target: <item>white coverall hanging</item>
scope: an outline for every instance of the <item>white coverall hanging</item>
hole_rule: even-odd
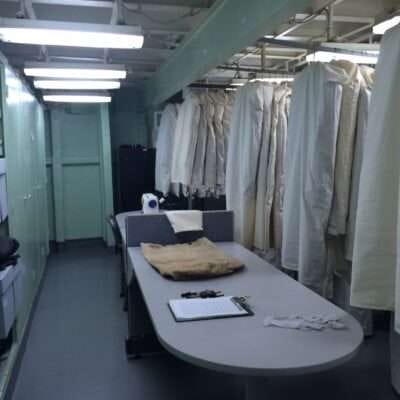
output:
[[[219,91],[217,92],[211,92],[210,95],[214,102],[215,109],[214,118],[214,123],[216,143],[216,193],[221,195],[224,191],[225,181],[225,141],[223,123],[223,118],[226,100],[224,92]]]
[[[285,178],[284,163],[286,151],[288,116],[288,105],[290,101],[291,90],[287,87],[283,93],[279,101],[278,116],[276,130],[277,128],[277,142],[276,157],[275,180],[274,198],[272,215],[273,221],[273,248],[280,252],[282,245],[282,228],[283,208],[283,204],[285,185]]]
[[[269,236],[270,228],[270,220],[273,197],[273,193],[275,177],[274,174],[276,147],[276,129],[272,129],[272,124],[277,115],[274,87],[272,84],[264,87],[264,107],[262,127],[262,138],[257,175],[255,227],[254,234],[254,247],[258,250],[265,251],[270,248]]]
[[[177,119],[178,106],[174,104],[168,104],[165,108],[162,114],[157,138],[156,151],[155,185],[156,190],[160,191],[165,195],[169,194],[171,183],[171,176],[172,156],[174,144],[174,137]]]
[[[364,158],[362,162],[354,244],[351,295],[351,304],[360,307],[395,311],[395,330],[400,333],[400,243],[399,239],[400,227],[400,178],[400,114],[399,110],[400,98],[400,24],[384,35],[377,67],[375,84],[372,93],[367,132],[364,149]]]
[[[200,100],[198,94],[189,91],[184,101],[179,110],[176,128],[173,154],[171,174],[171,181],[175,183],[180,183],[187,186],[190,186],[192,178],[192,172],[194,163],[195,153],[199,127],[200,113]]]
[[[209,93],[208,100],[206,107],[206,114],[205,114],[207,126],[207,143],[205,161],[204,185],[207,190],[212,193],[215,193],[215,191],[217,180],[217,144],[215,128],[214,121],[215,111],[216,109],[213,98]]]
[[[201,93],[199,97],[200,99],[200,116],[198,133],[195,154],[191,185],[193,191],[197,192],[198,195],[203,196],[206,191],[204,184],[205,160],[206,156],[207,136],[207,124],[206,111],[208,99],[207,93]]]
[[[375,70],[369,67],[363,66],[360,69],[362,77],[361,87],[358,107],[357,126],[357,131],[354,152],[352,172],[351,191],[349,210],[349,214],[347,224],[347,229],[345,245],[345,258],[351,262],[353,254],[355,227],[360,178],[362,161],[364,156],[364,148],[367,129],[368,115]]]
[[[345,234],[346,230],[349,204],[354,145],[356,129],[357,115],[361,76],[358,65],[348,61],[336,61],[331,64],[343,69],[349,78],[348,83],[343,85],[343,90],[339,129],[337,141],[335,169],[334,188],[331,213],[329,219],[328,233],[335,235]]]
[[[235,217],[234,232],[235,240],[251,249],[254,241],[254,224],[256,200],[256,183],[263,124],[265,98],[271,97],[270,86],[255,81],[246,85],[238,90],[232,113],[227,160],[226,181],[226,193],[227,209],[234,211]]]
[[[314,63],[301,72],[295,79],[289,119],[287,150],[285,164],[285,174],[286,182],[284,202],[283,223],[282,263],[285,268],[299,271],[299,278],[301,282],[323,296],[326,290],[326,278],[327,258],[326,235],[332,202],[337,139],[342,97],[342,85],[348,81],[342,70],[330,64]]]

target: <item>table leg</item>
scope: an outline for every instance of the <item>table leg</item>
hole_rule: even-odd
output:
[[[245,388],[245,393],[244,400],[271,400],[268,395],[268,379],[264,377],[246,377]]]
[[[128,322],[128,336],[125,342],[125,349],[128,358],[139,358],[143,355],[147,354],[160,353],[163,349],[158,340],[155,333],[139,286],[135,276],[133,276],[127,288],[127,300],[128,308],[127,312]]]

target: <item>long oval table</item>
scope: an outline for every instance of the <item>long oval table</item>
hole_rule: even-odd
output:
[[[140,247],[128,247],[128,257],[134,268],[136,278],[158,340],[170,353],[183,360],[201,367],[248,377],[247,394],[248,398],[262,398],[265,394],[265,380],[249,378],[304,374],[323,371],[340,365],[351,359],[355,355],[363,340],[363,332],[359,323],[351,316],[281,272],[238,244],[230,242],[217,244],[224,252],[243,261],[246,266],[244,271],[225,277],[203,281],[179,282],[164,279],[145,261]],[[168,300],[180,297],[181,293],[188,291],[199,291],[206,289],[220,290],[226,295],[250,296],[249,302],[254,312],[254,316],[247,317],[176,323],[167,306]],[[292,315],[292,314],[315,315],[324,315],[333,314],[340,315],[348,328],[344,330],[305,331],[285,329],[263,326],[263,320],[268,315]]]
[[[347,313],[308,289],[237,243],[231,242],[233,234],[233,214],[229,212],[204,212],[203,219],[205,235],[215,242],[226,254],[241,259],[246,267],[243,271],[228,276],[207,280],[178,282],[163,278],[145,259],[139,246],[141,241],[169,244],[176,243],[176,238],[165,215],[149,216],[135,212],[118,215],[117,219],[124,239],[129,305],[129,333],[127,341],[127,354],[132,355],[154,350],[154,341],[146,339],[154,334],[165,349],[182,360],[205,368],[246,377],[246,398],[251,399],[265,398],[268,391],[268,377],[297,375],[318,372],[339,366],[352,358],[357,352],[363,340],[363,332],[359,323]],[[200,291],[206,289],[221,290],[225,295],[250,296],[249,303],[255,316],[247,317],[219,319],[176,323],[166,303],[171,299],[179,298],[184,291]],[[343,330],[306,331],[285,329],[263,326],[264,317],[271,315],[288,316],[293,314],[314,315],[340,315],[347,328]]]

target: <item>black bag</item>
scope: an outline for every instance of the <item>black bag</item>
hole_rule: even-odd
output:
[[[19,247],[19,243],[16,239],[8,237],[2,236],[0,236],[0,264],[1,264],[9,259],[15,254]]]

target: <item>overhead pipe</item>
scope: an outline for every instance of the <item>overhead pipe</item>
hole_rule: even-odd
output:
[[[220,84],[204,83],[196,82],[198,83],[193,83],[189,85],[190,88],[209,89],[237,89],[238,87],[234,85],[228,84]]]
[[[33,19],[33,20],[37,19],[35,11],[33,7],[32,0],[22,0],[22,5],[23,15],[24,17],[28,16],[28,19]],[[47,47],[42,45],[41,47],[40,45],[40,58],[44,58],[47,62],[48,58],[48,52]]]
[[[328,42],[333,41],[334,35],[334,4],[331,5],[326,8],[327,18],[327,40]]]
[[[281,46],[286,46],[304,49],[304,50],[308,50],[313,52],[318,51],[334,52],[352,55],[365,55],[369,53],[361,51],[357,51],[341,48],[339,47],[341,43],[338,43],[338,47],[332,47],[324,46],[319,42],[315,42],[307,43],[291,41],[287,40],[283,40],[268,38],[263,37],[259,41],[273,44]]]
[[[123,7],[122,0],[114,0],[112,8],[111,16],[110,21],[110,25],[119,25],[124,24],[123,11],[122,12]],[[103,54],[104,63],[108,63],[109,53],[109,49],[104,49],[104,56]]]
[[[231,71],[243,72],[256,73],[275,73],[278,71],[271,69],[266,69],[266,68],[263,70],[259,68],[255,68],[239,66],[227,65],[220,65],[214,68],[216,68],[217,69]]]

